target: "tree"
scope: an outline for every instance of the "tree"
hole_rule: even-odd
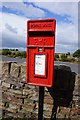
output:
[[[70,55],[70,51],[69,53],[68,51],[66,55]]]
[[[79,59],[80,55],[80,49],[79,49],[73,53],[73,57],[78,57]]]
[[[68,57],[64,54],[62,54],[61,57],[61,59],[64,59]]]
[[[15,50],[18,51],[18,49]]]
[[[15,51],[15,49],[11,50],[14,51]]]

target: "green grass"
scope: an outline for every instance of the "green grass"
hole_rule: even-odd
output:
[[[13,51],[6,49],[8,50],[3,50],[1,51],[2,55],[4,55],[10,57],[15,57],[22,58],[26,58],[26,52],[24,51]]]
[[[2,50],[0,50],[0,55],[2,55]]]

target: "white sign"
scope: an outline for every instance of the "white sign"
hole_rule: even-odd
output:
[[[45,54],[35,54],[35,74],[38,75],[45,75]]]

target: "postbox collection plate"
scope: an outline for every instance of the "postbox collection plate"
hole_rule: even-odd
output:
[[[42,20],[31,20],[27,21],[27,81],[26,79],[27,84],[34,85],[49,87],[51,87],[53,83],[53,73],[54,59],[54,55],[55,39],[55,26],[56,22],[55,19],[44,19]]]
[[[36,52],[38,53],[34,53],[34,76],[37,77],[45,77],[46,79],[46,75],[47,65],[47,53],[43,52]]]

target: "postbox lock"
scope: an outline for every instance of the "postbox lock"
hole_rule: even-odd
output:
[[[42,48],[39,48],[38,51],[41,52],[42,52]]]

